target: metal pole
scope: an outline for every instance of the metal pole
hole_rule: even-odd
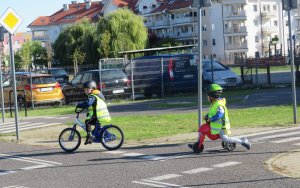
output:
[[[201,24],[202,26],[201,19],[201,8],[200,1],[199,1],[197,10],[198,18],[198,126],[200,127],[202,124],[202,40],[201,31],[202,31]],[[200,133],[199,132],[198,137],[200,137]]]
[[[30,76],[30,84],[31,98],[31,109],[34,110],[34,104],[33,97],[32,82],[32,63],[31,66],[29,70]],[[25,107],[27,105],[26,102],[26,95],[25,98]]]
[[[1,99],[2,115],[2,120],[4,124],[5,120],[5,112],[4,107],[5,109],[4,102],[3,88],[2,81],[3,83],[2,76],[2,54],[0,49],[0,81],[1,95]]]
[[[12,36],[10,32],[9,35],[10,51],[11,68],[12,76],[13,85],[14,99],[14,104],[15,116],[16,132],[16,137],[18,141],[19,139],[19,131],[18,126],[19,122],[18,113],[17,94],[16,85],[15,70],[14,55],[12,43]]]
[[[290,54],[291,66],[292,82],[292,88],[293,104],[294,120],[294,124],[296,124],[297,120],[297,111],[296,94],[295,79],[294,62],[294,57],[292,41],[291,30],[291,19],[290,10],[288,10],[288,18],[289,34],[289,38]]]
[[[131,74],[130,72],[131,79],[130,77],[131,81],[132,93],[132,99],[134,102],[135,98],[134,86],[134,82],[133,67],[133,62],[131,58],[130,63],[130,70]]]
[[[164,65],[163,64],[164,60],[162,56],[160,60],[161,60],[161,96],[164,97]]]

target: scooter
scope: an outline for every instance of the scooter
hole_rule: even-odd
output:
[[[193,152],[198,154],[200,153],[204,150],[204,146],[203,143],[206,136],[212,140],[216,140],[221,138],[220,137],[219,134],[215,135],[212,135],[210,132],[210,127],[209,123],[205,122],[207,123],[201,125],[198,130],[200,137],[199,135],[199,140],[193,144],[189,144],[189,147],[195,151]],[[221,144],[223,149],[225,149],[229,151],[234,151],[236,147],[236,143],[227,143],[222,141]],[[225,127],[223,128],[226,133],[228,133],[228,129],[227,131]]]

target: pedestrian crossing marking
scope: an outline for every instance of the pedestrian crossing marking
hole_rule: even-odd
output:
[[[282,143],[289,142],[297,140],[300,140],[300,137],[290,137],[292,138],[288,138],[275,141],[270,141],[273,143]]]
[[[28,125],[24,125],[24,122],[22,125],[24,126],[19,126],[19,130],[27,130],[39,128],[52,126],[54,125],[58,125],[62,123],[54,123],[46,124],[45,122],[41,122],[39,123],[29,123]],[[13,124],[13,126],[2,128],[0,128],[0,134],[3,133],[8,133],[15,132],[15,127]]]

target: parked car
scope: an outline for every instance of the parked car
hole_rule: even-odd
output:
[[[88,81],[93,80],[97,83],[97,89],[102,89],[103,95],[107,98],[112,98],[118,96],[124,97],[128,97],[130,93],[130,84],[128,79],[124,72],[120,69],[101,69],[101,82],[100,77],[99,70],[90,70],[79,73],[72,79],[70,83],[69,83],[63,87],[63,92],[65,96],[66,103],[73,101],[81,101],[87,98],[83,90],[83,84]],[[101,83],[101,88],[99,87]]]
[[[131,68],[132,70],[133,79],[135,93],[142,93],[145,97],[149,97],[154,94],[158,95],[162,95],[162,87],[164,93],[169,93],[189,91],[197,90],[198,78],[198,67],[196,61],[195,55],[191,54],[178,54],[174,55],[169,55],[147,56],[134,59],[124,67],[124,71],[130,79],[131,77]],[[240,78],[226,66],[216,61],[203,60],[203,86],[205,87],[209,84],[214,82],[226,87],[240,84]],[[213,70],[211,70],[211,63],[213,66]]]
[[[36,104],[57,103],[62,104],[64,103],[64,96],[60,84],[56,81],[52,75],[46,74],[30,74],[24,73],[16,74],[16,83],[17,95],[18,101],[24,99],[24,94],[26,94],[26,104],[31,106],[31,79],[32,81],[32,95],[33,103]],[[12,84],[12,78],[10,77],[3,81],[4,99],[7,104],[9,103],[9,92],[13,91]],[[13,97],[11,94],[11,99],[13,102]]]
[[[241,78],[228,67],[217,61],[213,60],[204,60],[202,61],[203,67],[203,84],[205,88],[208,84],[214,83],[218,84],[223,87],[231,87],[240,86],[242,83]]]
[[[37,73],[48,74],[52,75],[60,84],[62,87],[68,83],[69,81],[69,76],[67,72],[66,73],[65,69],[61,68],[48,68],[50,69],[45,69],[36,71]]]

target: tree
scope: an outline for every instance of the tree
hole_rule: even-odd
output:
[[[118,52],[130,50],[144,49],[146,47],[148,38],[147,34],[147,30],[143,22],[143,17],[135,14],[130,10],[125,8],[122,8],[110,14],[106,17],[99,20],[97,28],[97,37],[99,41],[100,45],[99,50],[101,57],[106,57],[109,50],[110,50],[109,57],[118,57]]]
[[[90,64],[97,63],[99,59],[99,55],[97,52],[98,47],[95,34],[96,30],[95,26],[86,19],[85,19],[80,22],[68,27],[60,34],[58,38],[53,45],[54,55],[53,59],[59,62],[60,65],[73,65],[73,60],[72,56],[76,49],[85,54],[85,58],[83,62],[87,62]]]
[[[23,44],[20,50],[17,54],[18,57],[19,55],[21,59],[18,66],[23,69],[28,70],[30,65],[31,65],[32,62],[35,65],[43,66],[47,64],[48,59],[47,54],[47,52],[46,48],[43,47],[41,42],[39,41],[27,41],[27,42]]]
[[[85,57],[85,53],[81,52],[79,48],[80,47],[77,47],[71,57],[72,57],[72,59],[74,63],[74,75],[76,75],[78,71],[78,64],[82,64],[84,61]]]

